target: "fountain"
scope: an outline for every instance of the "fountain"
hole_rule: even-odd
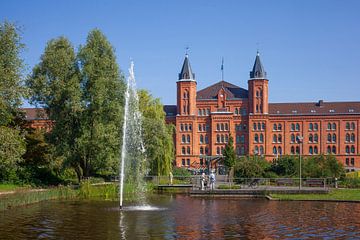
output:
[[[139,108],[139,101],[137,93],[134,71],[134,65],[132,61],[129,70],[129,75],[127,79],[127,88],[125,94],[125,107],[123,127],[122,149],[121,154],[121,158],[119,178],[120,178],[119,187],[120,209],[122,209],[123,205],[124,183],[130,184],[138,195],[138,199],[143,199],[144,187],[145,186],[143,177],[146,170],[145,165],[145,150],[142,137],[142,117]]]

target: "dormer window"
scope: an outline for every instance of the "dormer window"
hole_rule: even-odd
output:
[[[348,112],[353,113],[354,111],[354,109],[348,109]]]
[[[336,111],[332,109],[329,110],[330,113],[334,113]]]

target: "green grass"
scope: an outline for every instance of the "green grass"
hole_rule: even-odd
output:
[[[4,192],[17,190],[21,189],[28,188],[28,186],[25,186],[13,184],[2,183],[4,184],[0,184],[0,192]]]
[[[338,201],[336,200],[343,201],[360,201],[360,189],[333,189],[327,194],[270,194],[271,197],[275,199],[282,200],[311,200]]]

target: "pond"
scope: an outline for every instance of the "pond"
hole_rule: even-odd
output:
[[[197,198],[186,195],[164,195],[151,196],[148,201],[153,208],[145,208],[146,211],[127,208],[120,212],[117,208],[119,202],[107,201],[49,201],[0,212],[0,239],[7,239],[225,239],[285,239],[294,239],[319,238],[336,239],[340,238],[355,239],[360,238],[360,204],[352,203],[318,202],[288,202],[270,201],[262,199],[241,199]]]

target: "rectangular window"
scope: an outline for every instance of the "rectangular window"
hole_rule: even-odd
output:
[[[190,159],[187,159],[187,165],[190,166]]]
[[[185,159],[182,159],[182,166],[185,166]]]
[[[354,158],[351,158],[351,166],[354,166]]]

